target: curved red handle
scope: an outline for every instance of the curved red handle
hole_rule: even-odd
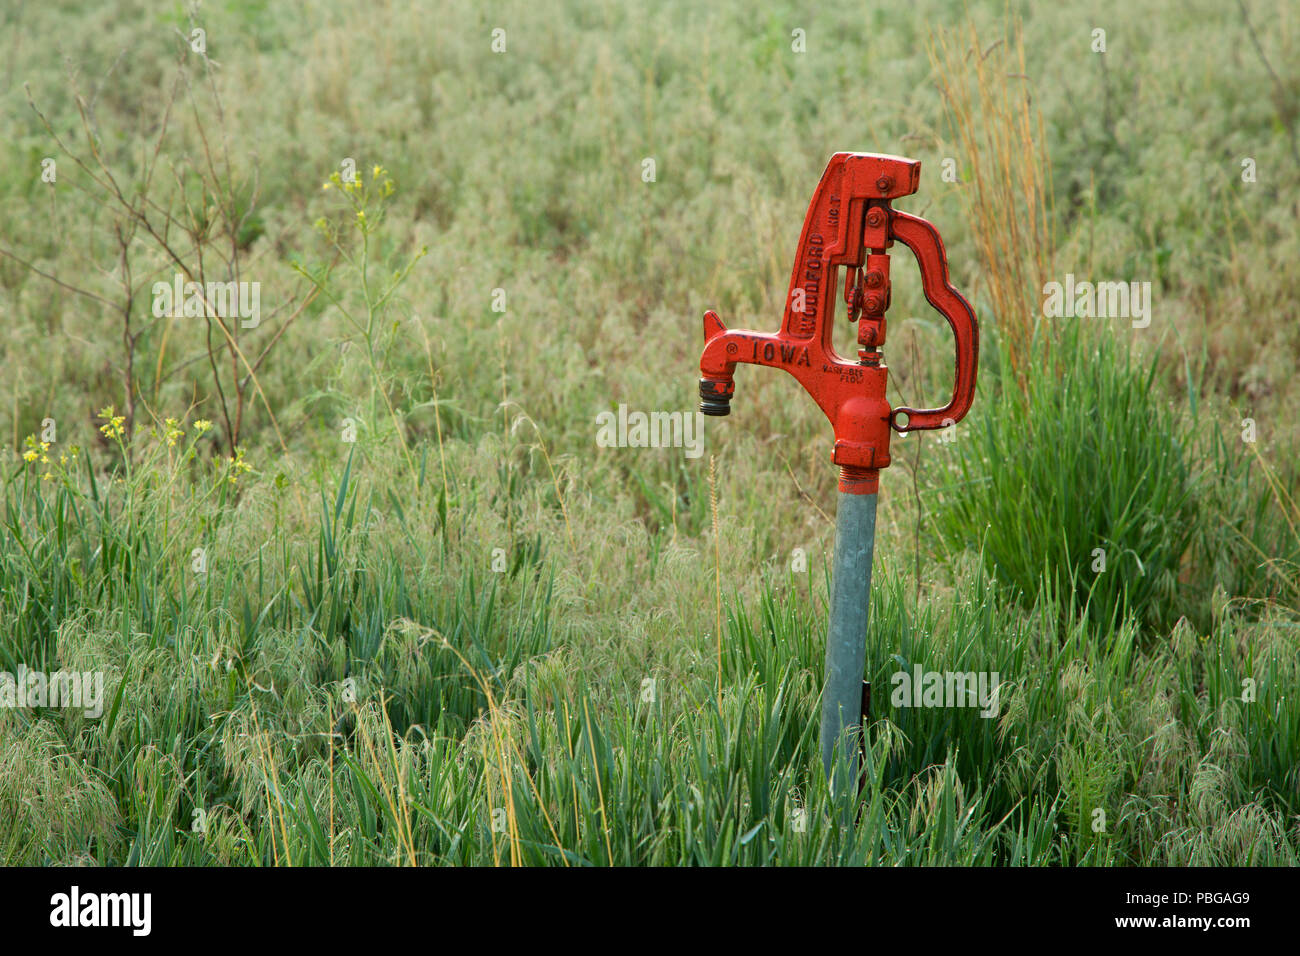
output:
[[[891,227],[892,237],[907,245],[918,261],[924,294],[931,305],[946,319],[954,334],[955,344],[955,379],[952,399],[945,407],[934,409],[894,408],[890,415],[890,426],[899,433],[948,427],[961,420],[970,409],[974,395],[978,357],[978,321],[970,304],[950,283],[945,249],[942,240],[932,224],[921,218],[893,209]],[[899,426],[899,415],[907,415],[907,424]]]

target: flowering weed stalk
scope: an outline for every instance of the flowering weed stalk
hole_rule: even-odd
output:
[[[386,338],[389,350],[398,322],[386,322],[395,297],[416,264],[429,252],[426,245],[407,257],[395,256],[387,258],[376,251],[383,248],[382,228],[395,186],[384,167],[374,164],[367,181],[358,172],[347,179],[336,171],[321,185],[324,192],[342,197],[344,210],[351,214],[337,221],[323,216],[315,221],[315,227],[335,253],[334,262],[311,269],[299,264],[294,267],[339,310],[342,316],[362,340],[371,377],[370,420],[377,420],[378,398],[382,398],[413,475],[417,471],[396,410],[392,402],[378,355]],[[340,261],[360,288],[361,304],[353,307],[345,299],[345,284],[336,279],[336,267]]]

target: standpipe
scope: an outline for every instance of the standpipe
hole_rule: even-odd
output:
[[[706,415],[728,416],[735,393],[734,369],[744,363],[783,369],[795,377],[827,416],[835,433],[831,460],[840,470],[821,727],[821,749],[828,776],[837,790],[856,779],[870,689],[863,679],[879,475],[890,463],[890,430],[901,433],[952,427],[966,415],[973,401],[978,354],[978,322],[971,306],[950,284],[943,240],[928,221],[893,208],[892,201],[917,192],[921,162],[897,156],[846,152],[833,155],[811,200],[800,237],[780,331],[773,334],[726,328],[712,309],[704,314],[705,347],[701,359],[700,408]],[[926,300],[947,320],[955,340],[955,373],[951,400],[940,409],[892,408],[886,398],[887,367],[882,356],[891,291],[889,250],[895,240],[909,248],[918,263]],[[840,268],[845,270],[843,292],[849,321],[858,323],[857,361],[847,361],[834,351],[832,336]]]

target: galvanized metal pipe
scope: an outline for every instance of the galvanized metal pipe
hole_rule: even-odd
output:
[[[862,685],[865,657],[871,575],[874,547],[877,494],[850,494],[841,489],[838,498],[821,726],[821,745],[824,764],[835,792],[843,792],[846,787],[857,785],[861,736]]]

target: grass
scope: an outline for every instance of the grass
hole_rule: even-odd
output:
[[[990,397],[982,413],[975,417],[953,489],[938,500],[936,521],[949,547],[958,551],[973,534],[979,535],[986,567],[1024,599],[1032,601],[1040,588],[1073,595],[1098,623],[1113,624],[1127,614],[1138,614],[1151,629],[1169,628],[1184,612],[1206,624],[1209,609],[1195,597],[1205,588],[1195,568],[1185,567],[1202,491],[1214,478],[1197,465],[1206,459],[1188,427],[1163,404],[1155,387],[1155,363],[1144,368],[1105,337],[1089,338],[1076,320],[1047,351],[1048,374],[1028,378],[1023,393],[1015,387]]]
[[[691,683],[663,678],[600,690],[571,661],[573,638],[552,618],[553,583],[540,567],[525,565],[482,582],[454,567],[458,525],[435,538],[421,562],[402,557],[404,537],[372,534],[379,518],[347,462],[335,489],[321,496],[316,535],[231,574],[204,578],[131,557],[153,551],[151,536],[128,529],[159,523],[157,498],[96,502],[69,479],[57,492],[10,482],[4,553],[47,555],[39,575],[15,559],[4,564],[4,594],[28,593],[6,615],[31,627],[22,656],[32,668],[97,665],[108,671],[110,708],[99,722],[57,711],[4,711],[10,752],[65,778],[43,805],[19,798],[33,783],[14,769],[3,777],[7,806],[26,806],[5,845],[9,858],[167,864],[739,864],[760,863],[983,864],[1187,862],[1295,863],[1297,708],[1287,689],[1298,678],[1295,628],[1226,614],[1209,635],[1180,623],[1170,645],[1146,649],[1132,618],[1105,637],[1074,599],[1042,600],[1019,617],[977,569],[957,589],[914,606],[905,579],[889,565],[876,592],[868,655],[877,692],[870,782],[851,809],[829,797],[814,737],[825,599],[790,600],[805,584],[792,575],[761,593],[754,621],[735,603],[727,608],[719,695],[706,657]],[[994,671],[1001,675],[1000,714],[989,720],[968,709],[894,707],[889,699],[890,674],[913,668]],[[1242,702],[1241,673],[1255,680],[1254,701]],[[1100,835],[1091,828],[1098,808],[1112,821]],[[848,831],[833,824],[851,811],[861,822]],[[51,647],[33,639],[46,626],[57,638]],[[105,541],[105,526],[128,535]]]
[[[1254,41],[1234,9],[1113,11],[1103,63],[1078,12],[934,1],[903,14],[778,8],[758,17],[737,5],[508,4],[488,16],[473,5],[317,3],[310,24],[263,3],[202,11],[207,57],[188,47],[189,15],[128,3],[123,16],[49,5],[8,15],[0,153],[15,175],[0,183],[0,306],[6,316],[0,427],[11,453],[0,462],[0,670],[96,670],[106,675],[103,716],[65,708],[0,708],[0,862],[40,864],[299,865],[1294,865],[1300,846],[1300,615],[1294,302],[1293,19],[1285,4],[1251,5]],[[874,685],[867,782],[859,794],[829,794],[816,743],[835,483],[824,419],[787,378],[750,370],[733,417],[707,423],[706,450],[597,448],[595,416],[606,408],[691,409],[702,311],[711,306],[754,328],[774,328],[804,205],[829,153],[844,148],[915,155],[925,162],[920,194],[898,204],[935,222],[983,324],[980,395],[952,441],[900,438],[883,481],[866,675]],[[892,274],[891,402],[943,399],[950,355],[905,256]],[[1041,282],[1057,273],[1153,282],[1153,326],[1037,320]],[[265,321],[255,328],[151,315],[150,283],[200,271],[260,281]],[[893,675],[913,668],[999,674],[998,712],[895,704]],[[344,191],[343,159],[354,159],[362,186]],[[1241,155],[1257,161],[1258,182],[1241,182]],[[43,157],[57,159],[57,182],[39,180]]]

